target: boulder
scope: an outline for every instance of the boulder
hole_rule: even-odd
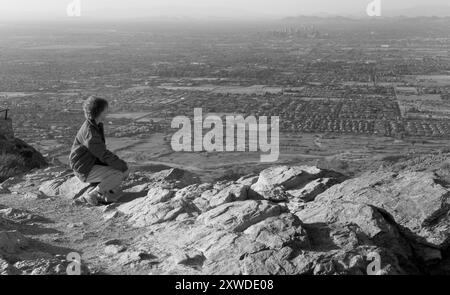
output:
[[[272,216],[276,216],[287,210],[286,207],[270,203],[266,201],[246,200],[248,201],[239,201],[230,203],[226,203],[208,211],[198,216],[198,221],[208,226],[224,229],[236,232],[242,232],[250,226]]]
[[[284,213],[278,216],[270,217],[247,228],[244,232],[252,241],[260,243],[271,249],[281,249],[286,246],[290,246],[296,248],[309,248],[309,240],[307,236],[307,233],[301,221],[294,215],[290,213]]]
[[[332,187],[317,197],[315,202],[327,203],[337,200],[347,201],[374,206],[388,213],[404,230],[408,234],[418,241],[435,247],[442,248],[448,246],[450,234],[450,196],[449,191],[439,178],[433,172],[405,172],[397,173],[380,171],[372,173],[367,173],[359,177],[345,181]]]
[[[347,227],[352,227],[356,230],[358,241],[364,241],[364,245],[376,246],[391,252],[391,256],[395,256],[405,271],[417,272],[417,270],[413,265],[412,261],[415,261],[413,250],[408,240],[404,238],[396,223],[390,217],[385,215],[376,207],[369,205],[346,201],[336,200],[336,201],[325,203],[317,202],[309,203],[304,209],[297,212],[296,214],[302,221],[307,229],[312,233],[324,230],[337,229]],[[340,247],[351,249],[359,243],[353,244],[341,239],[337,235],[337,238],[333,238],[334,244],[340,245]],[[324,246],[324,243],[319,246]]]
[[[123,204],[117,207],[118,211],[128,216],[130,222],[137,227],[142,227],[173,220],[177,218],[177,216],[183,213],[188,213],[196,211],[195,206],[190,202],[184,199],[173,199],[175,191],[157,187],[150,190],[145,198],[138,198],[132,201]]]
[[[304,185],[313,179],[318,178],[322,171],[322,170],[316,167],[304,166],[277,166],[268,168],[260,172],[258,180],[253,187],[255,191],[260,190],[264,191],[270,189],[274,187],[281,186],[285,189],[292,189],[297,188]]]
[[[326,189],[332,184],[342,181],[344,177],[338,173],[319,169],[319,168],[312,166],[278,166],[268,168],[260,172],[258,181],[251,186],[252,190],[267,199],[277,201],[287,201],[292,196],[297,196],[304,194],[306,198],[311,200],[315,197],[314,193],[318,193]],[[329,180],[322,180],[322,184],[319,182],[314,184],[302,191],[300,191],[312,181],[324,177],[328,178]],[[285,193],[290,190],[291,194]],[[334,181],[330,181],[332,177]]]
[[[51,180],[45,182],[40,186],[39,191],[50,197],[63,196],[69,199],[75,199],[83,195],[88,189],[91,185],[89,183],[85,183],[79,180],[76,176],[73,176],[68,178],[63,177]]]

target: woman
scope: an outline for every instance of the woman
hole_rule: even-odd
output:
[[[84,182],[89,183],[98,183],[95,189],[89,192],[84,199],[88,203],[95,206],[101,203],[109,203],[116,200],[117,190],[121,183],[128,175],[128,164],[106,148],[103,126],[108,110],[108,102],[101,98],[91,96],[84,102],[83,107],[84,113],[86,120],[78,132],[73,144],[70,155],[70,165],[79,179]]]

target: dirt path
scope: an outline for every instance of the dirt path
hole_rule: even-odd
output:
[[[71,252],[76,252],[80,254],[83,262],[89,269],[91,274],[118,274],[122,273],[135,274],[148,274],[151,267],[127,265],[123,267],[111,266],[114,262],[105,252],[106,243],[119,241],[124,249],[131,245],[134,239],[146,230],[131,228],[121,216],[106,221],[103,213],[104,207],[93,207],[73,206],[71,200],[60,197],[41,199],[31,199],[19,194],[0,194],[0,205],[27,211],[34,215],[40,216],[39,221],[32,221],[21,224],[19,230],[25,236],[38,241],[44,245],[42,251],[57,255],[66,255]]]

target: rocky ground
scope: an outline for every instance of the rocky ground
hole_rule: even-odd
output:
[[[445,178],[435,171],[423,169],[378,169],[350,179],[341,174],[311,166],[278,166],[262,170],[259,175],[248,175],[237,180],[212,183],[200,183],[194,174],[178,169],[164,170],[156,173],[141,171],[133,172],[124,187],[125,194],[118,204],[90,208],[78,200],[90,188],[76,179],[71,172],[63,167],[51,167],[8,179],[0,185],[0,274],[65,274],[68,263],[66,258],[68,253],[75,252],[82,256],[82,272],[86,274],[386,274],[450,274],[449,242],[450,232],[450,206],[449,187]]]

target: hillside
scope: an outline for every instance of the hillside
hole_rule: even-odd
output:
[[[0,183],[10,177],[23,173],[35,168],[42,168],[47,166],[47,163],[44,157],[35,149],[23,141],[17,138],[6,138],[0,134]]]
[[[120,203],[101,207],[87,207],[76,200],[89,188],[74,177],[71,171],[61,167],[34,170],[29,174],[8,179],[0,187],[0,273],[66,274],[66,255],[74,251],[82,256],[83,273],[132,274],[396,274],[450,274],[449,244],[450,230],[450,208],[449,185],[443,172],[446,166],[438,163],[449,155],[435,155],[423,158],[404,160],[408,167],[400,167],[399,163],[349,179],[345,175],[311,166],[280,166],[267,168],[258,175],[250,175],[237,180],[212,183],[199,183],[195,175],[177,168],[156,172],[134,171],[125,185],[125,194]],[[423,167],[427,162],[429,169]]]

